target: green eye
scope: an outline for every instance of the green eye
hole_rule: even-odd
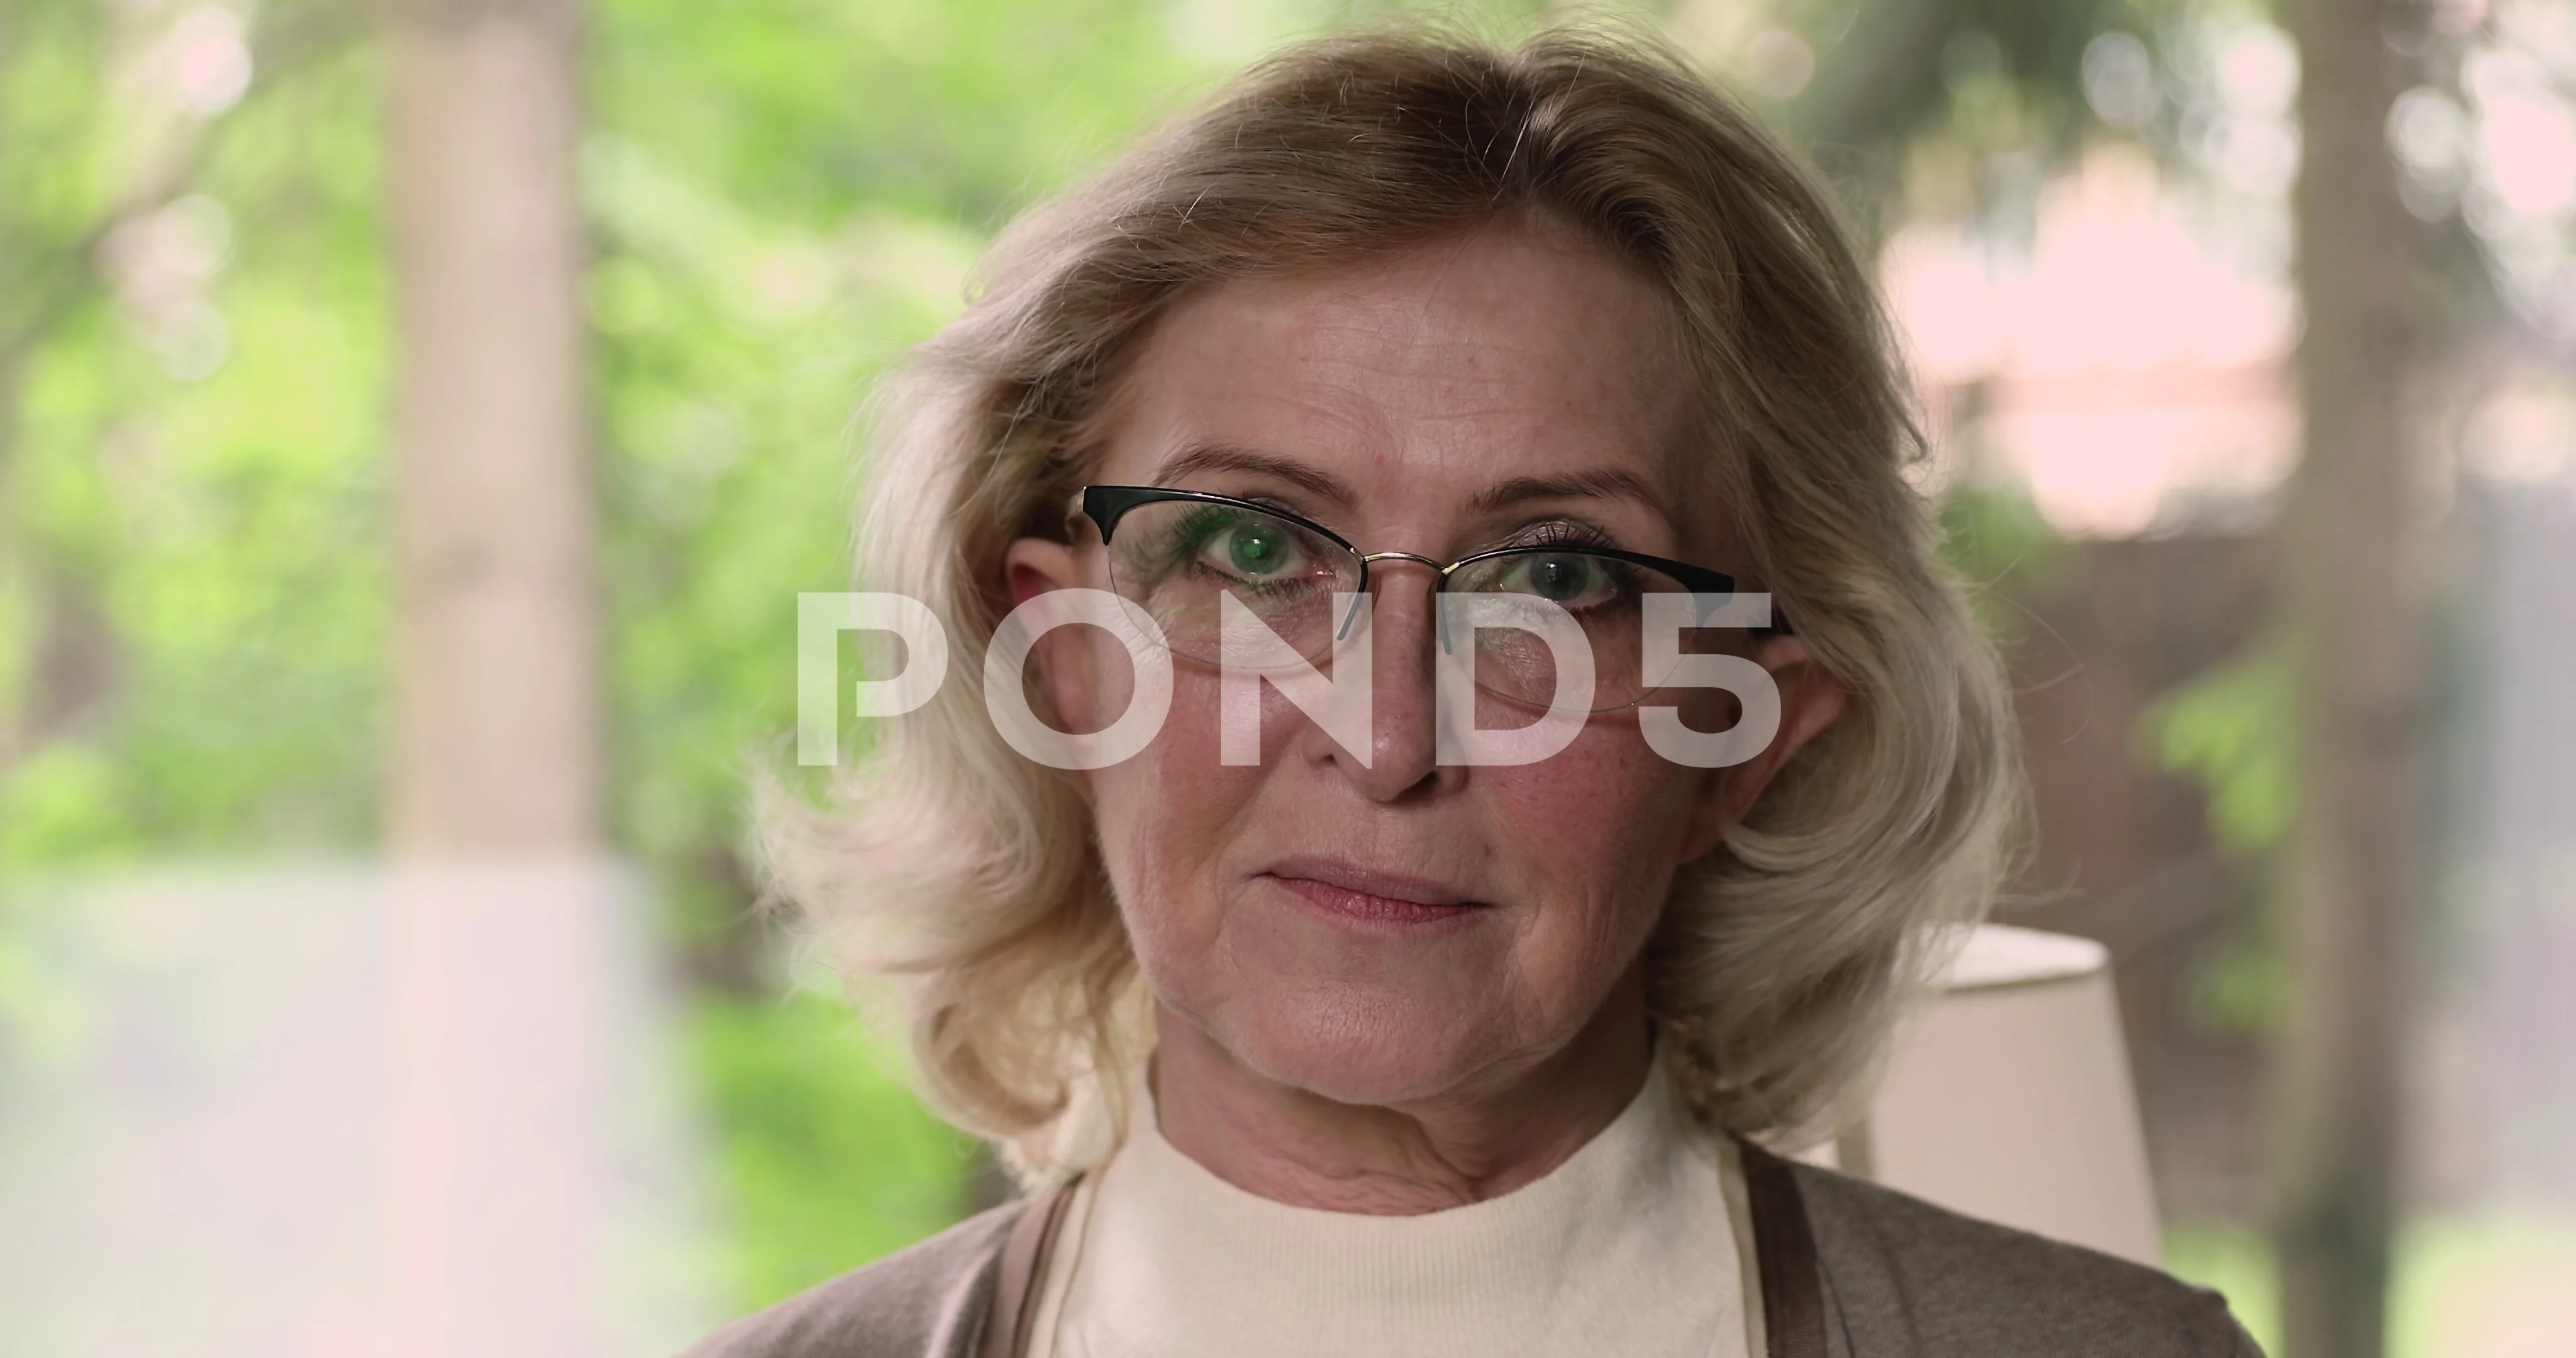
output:
[[[1232,566],[1246,574],[1257,575],[1276,571],[1290,553],[1284,534],[1264,526],[1247,524],[1238,527],[1226,535],[1227,550]]]
[[[1248,581],[1271,579],[1303,570],[1303,550],[1292,531],[1284,524],[1247,518],[1223,526],[1203,539],[1200,550],[1202,562],[1226,575]]]
[[[1594,606],[1621,592],[1621,584],[1600,560],[1578,554],[1524,556],[1514,561],[1492,587],[1506,591],[1533,595],[1572,609]]]
[[[1560,603],[1583,595],[1590,584],[1589,563],[1578,558],[1539,558],[1529,563],[1526,573],[1531,592]]]

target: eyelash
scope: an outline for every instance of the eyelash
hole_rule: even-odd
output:
[[[1618,543],[1605,531],[1591,524],[1573,520],[1555,519],[1533,524],[1510,537],[1501,545],[1511,547],[1549,547],[1618,548]]]
[[[1570,519],[1550,519],[1531,524],[1507,536],[1494,545],[1499,548],[1539,547],[1620,549],[1621,544],[1608,532],[1588,522]],[[1249,493],[1233,495],[1237,499],[1309,518],[1316,517],[1304,507],[1292,504],[1274,495]]]

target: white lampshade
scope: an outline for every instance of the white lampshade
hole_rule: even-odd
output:
[[[2105,949],[2091,940],[2003,926],[1977,928],[1948,971],[1942,994],[1905,1023],[1866,1124],[1836,1144],[1847,1169],[1953,1210],[2160,1267],[2162,1252],[2151,1176]]]

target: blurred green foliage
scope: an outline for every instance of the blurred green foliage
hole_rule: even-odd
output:
[[[2207,797],[2209,828],[2221,851],[2251,872],[2261,894],[2254,909],[2230,930],[2194,975],[2185,1001],[2195,1022],[2206,1032],[2260,1037],[2274,1032],[2290,993],[2286,958],[2276,934],[2279,854],[2295,810],[2290,668],[2278,644],[2258,644],[2245,654],[2160,697],[2141,715],[2140,734],[2154,764],[2199,786]]]
[[[2511,1335],[2493,1350],[2511,1352],[2517,1339],[2544,1353],[2563,1337],[2563,1324],[2543,1300],[2562,1294],[2566,1275],[2576,1266],[2576,1233],[2544,1215],[2456,1216],[2430,1213],[2405,1223],[2396,1238],[2389,1301],[2389,1358],[2439,1358],[2480,1350],[2475,1339]],[[2164,1266],[2177,1277],[2222,1292],[2232,1312],[2266,1353],[2281,1353],[2281,1306],[2271,1243],[2260,1231],[2242,1224],[2175,1224],[2166,1231]]]
[[[149,79],[171,37],[125,11],[74,0],[31,0],[0,19],[0,88],[9,91],[0,144],[0,468],[0,713],[0,874],[135,854],[359,843],[366,833],[375,769],[386,581],[380,538],[384,280],[375,210],[374,67],[362,50],[298,59],[294,70],[212,124],[111,94]]]
[[[1937,506],[1944,558],[1968,589],[1970,602],[1981,631],[2009,655],[2029,637],[2032,606],[2064,596],[2082,585],[2082,557],[2042,517],[2025,488],[2016,482],[1989,482],[1963,476],[1946,491]]]
[[[730,1253],[730,1296],[745,1309],[783,1298],[942,1229],[960,1216],[962,1188],[976,1166],[973,1144],[920,1107],[896,1061],[861,1034],[847,1004],[800,988],[781,1000],[711,993],[700,999],[692,1032],[706,1098],[724,1133],[718,1144],[721,1185],[742,1228]]]
[[[2285,734],[2290,726],[2288,665],[2278,649],[2267,646],[2161,698],[2146,715],[2146,726],[2158,761],[2166,770],[2191,777],[2209,790],[2211,827],[2222,849],[2255,858],[2274,849],[2287,831],[2294,804],[2293,769]]]

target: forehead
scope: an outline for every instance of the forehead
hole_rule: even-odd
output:
[[[1101,479],[1145,482],[1164,463],[1196,446],[1244,447],[1314,466],[1368,497],[1471,494],[1486,484],[1609,470],[1660,488],[1676,506],[1697,500],[1703,459],[1692,383],[1676,342],[1670,304],[1653,281],[1602,250],[1527,228],[1495,228],[1348,269],[1314,275],[1230,281],[1182,301],[1159,321],[1126,374]],[[1697,517],[1676,515],[1676,531]]]

